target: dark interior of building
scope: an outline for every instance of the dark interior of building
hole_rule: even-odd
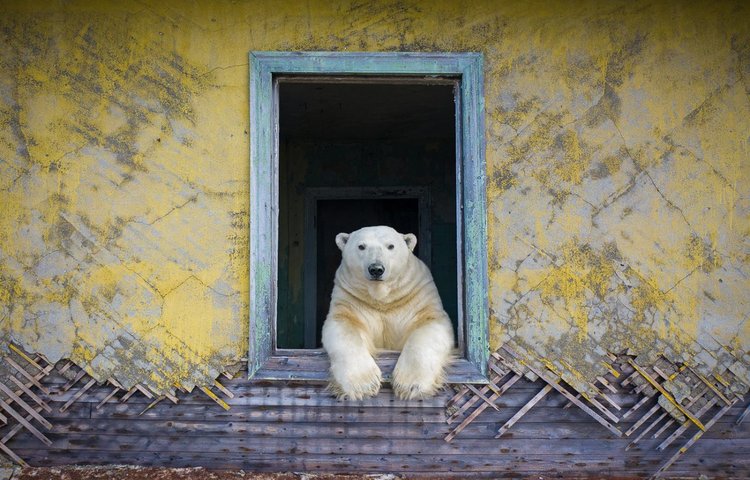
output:
[[[419,238],[416,254],[431,268],[446,311],[457,326],[456,149],[454,83],[445,80],[429,83],[408,80],[298,79],[279,80],[279,255],[277,348],[320,348],[320,330],[328,309],[334,274],[342,257],[334,241],[336,233],[349,232],[368,225],[388,225],[403,233],[415,233]]]

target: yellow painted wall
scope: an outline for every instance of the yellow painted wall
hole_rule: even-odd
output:
[[[649,362],[662,353],[710,373],[730,369],[749,383],[750,313],[748,309],[750,174],[750,12],[744,2],[629,2],[316,1],[74,2],[4,2],[0,9],[0,321],[3,339],[56,359],[70,357],[99,379],[113,376],[128,385],[141,381],[156,391],[208,383],[226,366],[246,355],[248,297],[248,52],[254,50],[421,51],[479,51],[485,54],[485,82],[492,345],[512,340],[531,362],[544,361],[581,389],[601,371],[605,352],[628,350]]]

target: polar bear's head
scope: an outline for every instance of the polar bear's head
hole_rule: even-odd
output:
[[[406,267],[417,242],[416,236],[412,234],[401,234],[391,227],[385,226],[374,226],[362,228],[351,233],[339,233],[336,237],[336,243],[342,252],[342,261],[345,267],[354,275],[360,279],[373,282],[386,282],[398,278]]]

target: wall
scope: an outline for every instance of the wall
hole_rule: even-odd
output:
[[[738,377],[738,392],[750,385],[748,286],[750,76],[750,12],[742,2],[687,3],[655,2],[331,2],[166,2],[73,2],[49,4],[4,3],[0,27],[0,136],[0,326],[2,337],[51,359],[70,358],[99,380],[114,376],[126,386],[141,382],[156,392],[209,383],[221,370],[245,356],[248,321],[248,50],[481,51],[485,56],[485,80],[491,329],[493,348],[512,339],[530,364],[544,364],[584,392],[602,371],[606,352],[628,351],[648,364],[659,354],[690,363],[705,374],[720,374],[728,368]]]

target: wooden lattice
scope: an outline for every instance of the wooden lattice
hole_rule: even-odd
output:
[[[22,428],[27,430],[45,445],[51,446],[52,442],[41,430],[50,430],[54,427],[44,416],[44,412],[52,412],[48,402],[52,396],[67,394],[69,398],[60,408],[60,412],[64,412],[76,402],[81,400],[98,382],[71,361],[62,361],[54,365],[41,354],[28,354],[15,345],[10,344],[8,353],[0,358],[0,366],[5,369],[5,376],[0,379],[0,410],[0,442],[0,451],[18,464],[23,466],[27,463],[6,445]],[[112,401],[127,402],[130,398],[139,393],[152,400],[140,414],[144,413],[165,399],[175,403],[179,402],[178,396],[170,394],[157,395],[144,385],[137,384],[131,388],[126,388],[113,378],[109,378],[105,383],[113,388],[95,408],[100,409],[107,403]],[[219,395],[233,398],[232,392],[225,388],[217,378],[211,386],[198,387],[194,391],[202,392],[227,411],[230,407]],[[45,381],[54,371],[69,380],[64,384],[45,384]],[[185,393],[191,393],[186,389],[178,385],[178,391]],[[225,372],[223,376],[232,379],[231,373]]]
[[[498,429],[495,439],[501,437],[540,401],[553,390],[567,398],[566,408],[577,406],[617,437],[634,437],[626,449],[634,447],[650,433],[653,439],[665,438],[655,449],[663,452],[678,439],[690,431],[692,435],[662,464],[654,476],[659,477],[693,445],[724,415],[744,398],[729,388],[736,379],[729,370],[721,377],[707,378],[686,365],[676,365],[662,357],[653,365],[646,367],[637,364],[634,358],[624,355],[610,355],[609,373],[596,379],[597,394],[593,397],[576,392],[551,370],[536,368],[524,362],[511,346],[506,345],[491,355],[490,364],[491,375],[489,384],[480,388],[470,385],[461,386],[448,403],[448,425],[455,425],[445,437],[449,443],[487,408],[497,409],[497,400],[524,375],[539,377],[546,385]],[[638,396],[637,401],[627,409],[617,403],[616,399],[619,394],[634,394]],[[750,406],[738,418],[737,423],[741,423],[750,412]],[[672,391],[679,390],[679,396]],[[627,421],[628,429],[623,428]]]
[[[607,374],[597,378],[595,396],[585,395],[576,391],[549,367],[540,367],[524,362],[512,347],[507,345],[492,355],[490,363],[490,381],[486,386],[462,385],[447,404],[450,429],[444,439],[450,442],[487,409],[500,410],[502,396],[515,386],[529,382],[519,382],[523,377],[540,378],[544,385],[496,431],[496,437],[501,437],[548,395],[561,394],[567,401],[565,408],[576,407],[585,412],[615,436],[631,439],[626,449],[654,444],[656,450],[664,453],[666,459],[654,476],[659,476],[693,445],[724,415],[743,398],[731,389],[739,381],[729,370],[721,376],[707,378],[686,365],[677,365],[663,358],[648,366],[641,366],[635,358],[625,355],[610,355]],[[46,446],[55,446],[47,435],[54,427],[45,417],[52,413],[51,404],[63,412],[79,401],[93,401],[98,410],[110,402],[126,402],[135,396],[143,395],[149,400],[141,415],[165,399],[178,404],[187,390],[178,386],[177,395],[157,395],[143,384],[127,388],[111,378],[96,388],[97,381],[69,360],[52,365],[43,355],[27,353],[12,344],[8,353],[0,358],[0,447],[0,452],[22,466],[25,462],[8,447],[8,442],[24,428]],[[233,398],[233,393],[216,380],[213,385],[195,388],[192,394],[205,394],[224,409],[230,408],[222,398]],[[750,406],[738,416],[736,423],[741,423],[750,413]],[[105,395],[102,388],[109,388]]]
[[[26,429],[48,447],[52,444],[51,440],[35,426],[35,422],[48,430],[52,428],[51,424],[40,415],[42,411],[50,412],[51,408],[38,394],[49,395],[49,390],[44,387],[41,382],[51,371],[53,367],[40,356],[32,358],[16,347],[11,344],[11,354],[4,356],[3,360],[6,367],[10,371],[8,377],[10,386],[0,381],[0,388],[4,398],[0,399],[0,408],[10,416],[0,415],[0,421],[2,425],[0,432],[5,434],[0,439],[0,450],[20,465],[25,465],[24,461],[6,445],[21,429]]]

